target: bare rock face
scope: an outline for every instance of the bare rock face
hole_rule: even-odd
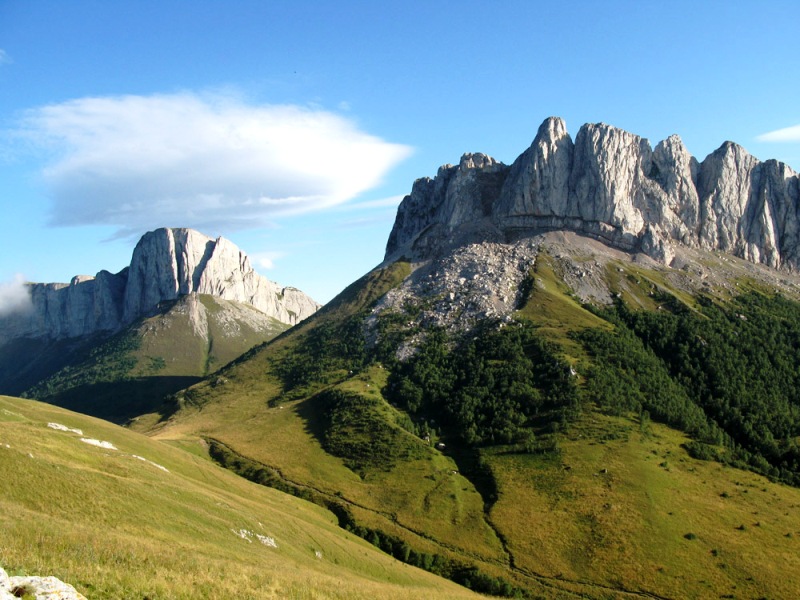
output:
[[[100,331],[113,331],[120,325],[122,301],[128,272],[124,270],[117,275],[102,270],[96,277],[82,275],[74,277],[69,284],[57,283],[29,284],[31,304],[27,309],[0,318],[0,343],[7,339],[18,337],[35,337],[43,334],[55,338],[78,337]]]
[[[492,240],[512,240],[552,230],[572,231],[588,235],[619,249],[643,252],[660,262],[669,263],[675,255],[675,244],[728,252],[751,261],[794,270],[800,267],[800,178],[787,165],[774,161],[759,162],[741,147],[727,142],[700,163],[690,155],[676,134],[657,144],[654,151],[646,139],[604,124],[584,124],[573,143],[562,119],[551,117],[542,123],[532,144],[509,168],[484,155],[464,155],[459,167],[443,166],[435,178],[418,180],[400,207],[387,247],[386,259],[403,255],[425,257],[444,244],[474,243],[474,235],[464,237],[462,232],[473,232],[478,222]]]
[[[160,303],[194,293],[206,294],[250,305],[281,322],[293,325],[314,313],[320,306],[301,291],[290,287],[282,287],[254,272],[247,256],[232,243],[224,238],[212,239],[193,230],[164,228],[145,234],[135,248],[130,266],[116,275],[102,270],[96,277],[77,276],[68,284],[30,284],[31,305],[29,309],[0,318],[0,343],[14,338],[27,337],[69,338],[116,331],[143,317],[155,314]]]
[[[438,245],[438,239],[444,232],[470,224],[476,224],[492,215],[494,210],[493,203],[499,195],[508,172],[507,166],[484,154],[463,154],[458,167],[448,164],[440,167],[436,179],[424,178],[415,181],[410,195],[405,198],[399,209],[395,223],[389,239],[389,247],[396,248],[411,246],[419,240],[421,250],[428,241]],[[420,234],[430,229],[427,236],[421,239]]]
[[[553,117],[548,119],[541,125],[531,146],[513,163],[498,202],[497,211],[501,225],[505,228],[529,229],[533,227],[550,228],[562,227],[567,218],[579,218],[579,212],[569,204],[569,182],[572,166],[574,146],[562,119]]]
[[[84,596],[76,591],[74,587],[52,576],[43,577],[35,576],[19,576],[9,577],[4,570],[0,567],[0,600],[33,596],[37,600],[87,600]]]
[[[293,325],[317,311],[319,305],[299,290],[280,286],[255,272],[246,254],[226,238],[212,239],[190,229],[160,229],[144,235],[136,247],[129,271],[124,301],[123,320],[128,323],[146,314],[163,301],[171,300],[193,292],[212,295],[223,299],[249,304],[284,323]]]

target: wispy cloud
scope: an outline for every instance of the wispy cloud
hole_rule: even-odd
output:
[[[97,224],[117,226],[122,234],[136,234],[146,229],[163,226],[185,226],[227,232],[266,225],[277,216],[321,209],[341,204],[377,185],[388,170],[412,152],[408,146],[390,143],[361,131],[352,120],[324,110],[288,105],[252,105],[235,97],[187,94],[85,98],[29,110],[18,133],[57,156],[42,172],[52,194],[51,225],[64,226]]]
[[[287,255],[286,253],[281,251],[274,251],[272,252],[262,252],[248,255],[257,267],[267,270],[273,269],[275,266],[275,261]]]
[[[759,135],[756,139],[763,142],[800,142],[800,124],[793,126],[776,130]]]
[[[0,282],[0,318],[13,313],[22,312],[30,309],[31,305],[30,292],[22,275],[17,275],[12,281]]]
[[[402,194],[381,199],[368,201],[348,203],[337,207],[337,210],[344,211],[352,211],[378,209],[389,208],[397,208],[404,197]]]
[[[13,62],[11,58],[6,51],[0,48],[0,65],[6,64],[10,64]]]
[[[371,228],[377,225],[386,226],[386,225],[391,226],[392,220],[395,214],[389,213],[381,213],[383,214],[377,215],[338,220],[335,225],[337,229],[344,230],[349,230]]]

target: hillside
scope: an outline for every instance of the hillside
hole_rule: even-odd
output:
[[[799,335],[800,304],[775,294],[778,289],[794,298],[795,278],[747,262],[693,250],[690,269],[672,269],[573,235],[549,234],[535,238],[530,272],[509,300],[509,317],[479,318],[481,306],[464,307],[437,289],[453,264],[485,274],[498,250],[492,245],[456,250],[427,262],[390,264],[361,279],[310,321],[236,361],[219,376],[178,394],[179,411],[170,418],[143,417],[137,425],[158,439],[184,443],[206,439],[216,460],[248,477],[331,508],[343,525],[396,556],[421,562],[420,554],[432,555],[425,567],[458,580],[466,564],[477,568],[493,593],[520,591],[542,597],[721,597],[791,597],[800,592],[800,579],[777,577],[776,566],[794,564],[800,521],[790,508],[800,504],[800,491],[776,480],[793,481],[797,466],[780,467],[791,455],[791,446],[762,444],[780,431],[749,438],[738,435],[743,422],[757,423],[780,410],[796,416],[792,397],[783,409],[731,404],[723,389],[711,395],[746,418],[741,423],[725,422],[719,409],[690,394],[692,383],[668,368],[668,351],[660,356],[635,316],[653,315],[653,327],[695,327],[710,322],[714,309],[727,316],[715,320],[722,338],[748,322],[758,331],[784,322],[786,336]],[[744,372],[744,384],[767,396],[781,393]],[[773,354],[783,347],[778,336],[775,347],[759,346],[770,360],[798,360]],[[776,317],[760,324],[755,317],[766,309]],[[617,299],[618,305],[598,303],[597,298]],[[796,433],[798,420],[786,425]]]
[[[246,481],[208,462],[201,444],[187,444],[181,447],[158,442],[106,422],[33,401],[0,396],[0,477],[9,484],[0,496],[0,529],[3,533],[0,563],[9,573],[54,574],[90,599],[147,598],[406,598],[411,594],[434,598],[474,598],[468,591],[387,557],[362,540],[338,528],[329,513],[309,503]]]
[[[306,322],[236,360],[218,374],[175,395],[174,414],[143,415],[135,425],[155,438],[178,443],[205,441],[214,460],[253,481],[311,500],[336,515],[340,525],[400,559],[491,595],[557,598],[797,597],[800,579],[778,574],[795,572],[800,494],[800,380],[800,279],[792,273],[797,247],[790,207],[795,203],[798,177],[784,165],[759,161],[729,142],[700,163],[688,154],[676,135],[652,148],[646,140],[605,125],[584,125],[573,143],[560,119],[547,119],[528,150],[509,167],[479,153],[417,181],[400,206],[383,263]]]
[[[312,316],[137,416],[129,426],[163,445],[190,449],[250,481],[314,504],[334,523],[398,560],[482,593],[507,597],[554,598],[790,598],[800,596],[796,541],[800,526],[800,370],[800,278],[795,274],[797,175],[774,161],[762,163],[729,142],[701,162],[688,155],[675,135],[652,149],[646,140],[602,124],[583,126],[573,143],[560,119],[547,119],[531,145],[510,167],[481,154],[464,155],[458,166],[444,165],[435,178],[420,178],[400,206],[384,261]],[[138,354],[137,373],[154,365],[151,355]]]
[[[0,317],[0,393],[33,397],[120,423],[160,407],[164,397],[199,380],[257,344],[262,343],[314,313],[320,306],[297,288],[280,286],[255,272],[247,255],[225,238],[212,239],[194,230],[163,228],[143,235],[133,252],[130,265],[115,275],[103,270],[95,277],[75,276],[69,284],[27,284],[31,301]]]
[[[272,338],[286,329],[286,325],[247,305],[206,295],[191,294],[164,305],[160,314],[143,319],[105,341],[92,338],[83,344],[75,343],[78,349],[55,356],[60,368],[50,375],[38,381],[31,377],[35,384],[19,391],[24,395],[77,411],[120,423],[145,413],[160,409],[165,397],[200,380],[254,346]],[[54,345],[57,350],[70,342],[63,341]],[[13,350],[17,345],[12,343],[8,346]],[[7,360],[7,365],[15,364],[13,360]]]

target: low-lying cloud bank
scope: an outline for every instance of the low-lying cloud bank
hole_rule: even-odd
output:
[[[410,154],[410,147],[391,143],[361,131],[353,121],[331,112],[289,105],[253,105],[234,97],[186,94],[84,98],[33,109],[27,113],[19,133],[56,157],[42,172],[53,199],[50,223],[59,226],[90,225],[115,225],[123,236],[166,225],[195,227],[201,230],[228,231],[264,226],[277,216],[320,209],[341,204],[378,185],[387,171]]]
[[[22,275],[17,275],[12,281],[0,282],[0,318],[13,313],[28,311],[31,307],[30,291]]]

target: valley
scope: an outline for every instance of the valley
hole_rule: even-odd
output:
[[[27,332],[4,347],[9,364],[15,348],[45,346],[26,376],[26,395],[122,424],[125,428],[31,400],[2,398],[0,464],[7,479],[21,482],[0,499],[14,543],[1,551],[0,564],[10,570],[54,572],[93,598],[136,597],[470,597],[475,593],[503,597],[572,599],[791,598],[800,596],[800,552],[800,296],[794,221],[785,204],[796,202],[797,175],[771,160],[764,164],[728,142],[700,164],[674,135],[652,149],[646,139],[600,124],[583,126],[573,143],[559,118],[544,121],[532,145],[510,167],[477,153],[416,182],[400,206],[383,262],[321,308],[298,291],[261,280],[235,246],[185,230],[162,230],[144,237],[127,276],[134,289],[124,306],[150,306],[124,327],[79,338],[56,335],[64,321],[48,319],[48,338],[29,337],[43,322],[5,320],[5,331]],[[118,450],[77,443],[69,428],[88,432]],[[56,369],[57,348],[87,344]],[[38,476],[65,501],[56,504],[34,484]],[[252,290],[267,290],[258,301],[243,301]],[[114,531],[113,541],[99,542],[102,528]],[[48,428],[48,422],[65,423],[69,431]],[[20,449],[41,462],[39,473]],[[147,558],[169,548],[157,565]],[[209,562],[216,577],[199,576]],[[90,297],[104,307],[105,291]],[[271,316],[260,308],[278,302]]]

